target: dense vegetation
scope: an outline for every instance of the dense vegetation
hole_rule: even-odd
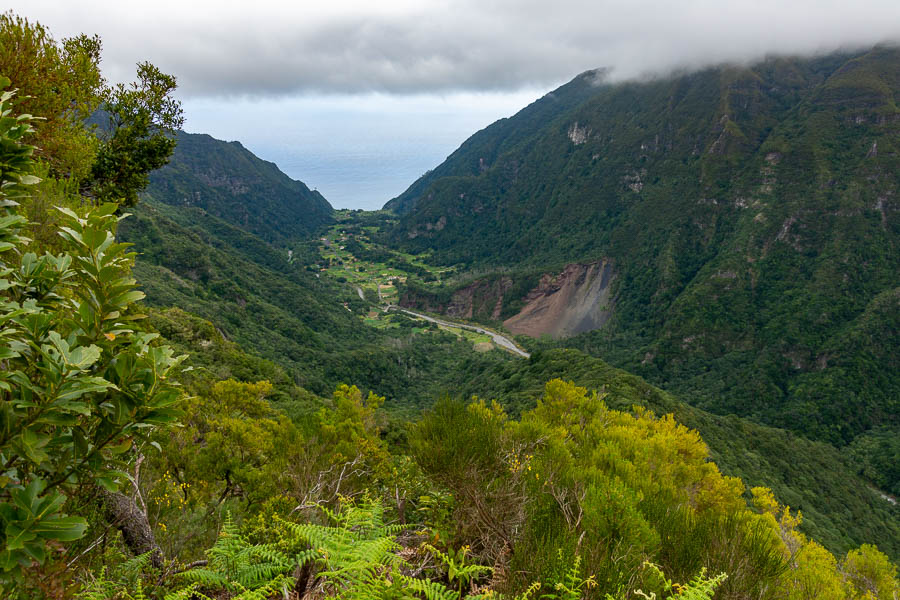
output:
[[[290,179],[273,164],[259,159],[237,142],[226,143],[206,135],[185,133],[179,130],[175,139],[177,144],[170,163],[152,174],[146,193],[148,197],[171,205],[200,208],[212,215],[258,236],[269,242],[282,244],[314,232],[318,227],[331,221],[332,208],[321,194],[310,190],[301,182]]]
[[[900,337],[900,246],[900,220],[897,199],[900,49],[878,46],[868,51],[806,59],[774,58],[750,67],[724,67],[650,81],[609,85],[596,73],[584,74],[514,116],[477,133],[441,165],[388,205],[405,214],[386,242],[411,252],[429,248],[436,263],[499,273],[525,289],[537,284],[536,272],[557,273],[566,263],[611,259],[617,272],[613,318],[603,329],[560,342],[536,342],[532,348],[575,347],[642,376],[702,408],[722,414],[738,414],[842,447],[850,444],[884,490],[900,490],[890,458],[900,429]],[[471,279],[439,292],[410,288],[408,297],[423,304],[447,297]],[[523,296],[507,293],[502,317],[511,316]]]
[[[740,430],[740,420],[709,418],[638,379],[578,353],[545,352],[527,362],[462,352],[470,346],[449,333],[413,336],[440,365],[419,379],[406,372],[402,384],[436,380],[452,358],[467,356],[448,374],[461,394],[481,386],[516,410],[512,419],[497,402],[443,398],[410,424],[387,420],[384,396],[343,383],[316,395],[297,381],[329,385],[325,362],[353,356],[360,365],[340,365],[342,376],[368,367],[387,380],[402,348],[391,351],[388,332],[364,332],[355,356],[350,344],[354,299],[256,236],[201,209],[146,201],[129,216],[120,204],[100,201],[115,192],[128,205],[172,140],[139,100],[121,136],[97,138],[66,97],[78,81],[43,91],[63,96],[42,122],[17,113],[12,91],[0,95],[0,519],[0,591],[4,598],[84,600],[338,598],[414,600],[712,598],[891,600],[900,592],[896,565],[869,543],[835,555],[799,529],[804,519],[769,490],[720,473],[699,433],[678,422],[681,417],[714,435]],[[79,44],[57,43],[44,29],[7,14],[0,25],[0,72],[19,73],[10,39],[27,39],[53,65]],[[152,104],[179,114],[170,97],[172,79],[147,66],[165,85],[112,91],[104,106],[161,92]],[[821,520],[809,530],[842,551],[861,532],[836,530]],[[726,446],[717,438],[717,457],[755,477],[756,460]],[[55,152],[73,135],[96,153],[66,155],[73,168],[62,172]],[[800,447],[785,433],[746,426],[786,452]],[[600,389],[592,392],[548,373],[567,370]],[[314,246],[292,239],[296,257],[312,257]],[[117,237],[120,228],[142,248],[141,258]],[[146,308],[135,274],[160,307]],[[781,476],[794,477],[808,464],[802,456]],[[290,335],[264,343],[286,326],[302,340],[291,345]],[[134,169],[108,169],[112,154]],[[867,510],[860,494],[849,510]]]
[[[364,327],[362,320],[371,308],[368,302],[360,299],[355,290],[306,269],[319,259],[314,244],[296,243],[290,262],[284,249],[277,249],[252,234],[196,208],[176,207],[149,201],[133,209],[135,215],[122,223],[122,238],[134,244],[139,254],[134,271],[151,305],[161,308],[178,307],[213,322],[222,334],[256,354],[280,364],[297,385],[319,394],[327,394],[339,384],[351,382],[391,399],[391,405],[398,409],[427,405],[446,386],[439,383],[456,372],[456,365],[470,356],[471,346],[449,334],[433,332],[418,336],[408,327],[381,329]],[[502,362],[510,359],[501,352],[491,352],[480,359],[489,362]]]
[[[561,376],[589,389],[604,390],[606,403],[612,408],[625,411],[634,406],[644,407],[658,414],[673,414],[679,422],[698,430],[709,447],[712,458],[725,474],[739,477],[750,486],[764,486],[772,489],[778,498],[804,514],[803,530],[832,550],[845,551],[862,540],[875,541],[894,556],[900,551],[900,511],[857,475],[859,463],[827,444],[810,441],[787,431],[764,426],[733,416],[718,416],[686,404],[635,376],[575,350],[554,349],[533,354],[530,360],[513,362],[502,365],[472,365],[458,389],[464,398],[472,395],[497,399],[514,415],[532,409],[548,378]]]

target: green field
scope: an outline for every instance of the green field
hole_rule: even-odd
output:
[[[421,286],[440,285],[442,280],[456,273],[453,267],[436,267],[427,263],[430,253],[413,254],[391,250],[376,242],[381,227],[391,222],[388,216],[377,211],[369,212],[342,210],[335,213],[337,223],[322,232],[318,237],[319,261],[312,267],[322,276],[362,290],[366,299],[382,307],[400,301],[396,283],[406,283],[410,278]],[[411,317],[385,313],[374,309],[362,318],[364,325],[378,329],[401,329],[405,320],[416,320]],[[489,336],[458,328],[441,326],[439,329],[453,334],[470,342],[481,352],[495,347]],[[434,330],[435,329],[424,327],[408,327],[412,335]]]

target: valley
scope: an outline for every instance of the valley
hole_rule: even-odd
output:
[[[679,600],[897,600],[900,515],[900,47],[888,45],[674,72],[649,79],[612,81],[605,70],[586,71],[514,114],[478,131],[379,211],[336,210],[322,194],[235,142],[184,131],[176,77],[140,62],[132,85],[108,83],[100,70],[101,38],[89,34],[57,40],[43,27],[5,11],[0,17],[0,595],[11,600]],[[242,120],[256,99],[233,101]],[[260,62],[259,75],[284,75]]]
[[[509,338],[497,332],[472,324],[451,321],[396,306],[399,299],[398,286],[415,279],[420,285],[437,285],[457,271],[451,267],[435,267],[427,263],[427,254],[414,255],[391,250],[375,241],[383,227],[391,223],[393,216],[389,213],[354,211],[337,211],[335,215],[336,222],[318,238],[320,261],[307,267],[318,271],[317,275],[333,279],[336,283],[353,287],[361,300],[369,302],[371,307],[362,318],[364,325],[378,329],[399,328],[402,322],[393,318],[391,311],[398,312],[422,322],[436,324],[441,331],[447,331],[471,343],[474,350],[482,353],[500,347],[526,359],[528,354]],[[411,330],[413,334],[427,333],[427,327],[416,327]]]
[[[582,236],[591,219],[569,234],[533,235],[533,245],[517,249],[517,258],[503,261],[460,260],[492,235],[484,231],[446,237],[449,227],[465,216],[457,206],[411,233],[403,227],[413,212],[337,210],[303,236],[288,241],[264,230],[266,241],[246,232],[241,215],[214,216],[195,206],[172,201],[165,188],[150,185],[146,209],[138,206],[138,220],[164,230],[162,216],[203,237],[206,244],[233,256],[204,269],[193,263],[206,251],[199,245],[171,255],[185,241],[182,232],[170,238],[168,255],[159,253],[159,234],[134,236],[125,225],[126,239],[136,241],[141,254],[136,268],[153,306],[188,305],[248,349],[285,368],[290,379],[317,394],[327,394],[330,387],[348,381],[385,398],[384,408],[395,424],[414,418],[443,395],[497,399],[514,417],[534,409],[547,377],[563,377],[590,389],[613,390],[608,400],[615,407],[645,406],[660,414],[671,413],[700,432],[724,473],[741,477],[749,485],[765,485],[805,511],[804,529],[831,548],[848,548],[848,539],[874,539],[889,552],[896,552],[896,507],[881,496],[893,486],[889,457],[895,436],[889,423],[858,438],[849,451],[779,429],[761,415],[736,416],[706,400],[728,398],[717,391],[728,381],[742,381],[738,372],[711,359],[704,362],[709,383],[692,390],[677,378],[663,377],[657,369],[662,351],[652,335],[664,322],[656,311],[692,286],[672,283],[690,246],[675,240],[640,251],[656,257],[636,270],[623,258],[598,258],[611,253],[596,245],[541,258],[542,248]],[[242,277],[230,267],[238,256],[266,270],[261,280],[292,279],[288,295],[274,296],[259,285],[229,286],[224,282]],[[332,320],[320,342],[291,340],[284,328],[317,304],[322,315],[302,318],[311,324]],[[274,321],[240,307],[282,302],[292,296],[310,301],[289,303]],[[690,358],[705,335],[684,334],[669,355],[680,361]],[[735,293],[731,268],[716,268],[721,288],[698,302],[713,308],[717,294]],[[891,295],[875,304],[865,327],[884,327],[879,315],[892,314]],[[669,287],[651,287],[653,300],[633,296],[656,277],[669,278]],[[503,343],[484,332],[498,332],[520,350],[498,350]],[[638,328],[629,320],[639,313],[656,325]],[[184,282],[172,289],[166,270]],[[500,223],[497,235],[502,239],[511,225]],[[593,243],[602,243],[606,235],[600,227]],[[694,315],[701,328],[706,309]],[[241,190],[233,173],[231,190]],[[873,527],[884,533],[867,538]],[[265,326],[269,337],[255,335]],[[662,214],[648,226],[660,226]],[[877,492],[865,482],[878,481]],[[451,260],[448,249],[461,254]],[[728,431],[742,431],[736,439]]]
[[[615,84],[598,81],[597,73],[585,72],[515,114],[474,134],[443,162],[385,205],[399,216],[386,238],[389,247],[406,252],[428,251],[432,264],[458,267],[465,275],[439,285],[406,284],[401,303],[410,308],[469,318],[530,336],[522,342],[530,351],[575,348],[642,377],[702,409],[720,415],[736,415],[850,451],[875,472],[886,490],[900,493],[900,472],[890,464],[900,439],[900,278],[900,153],[898,149],[900,48],[888,45],[807,58],[773,57],[751,65],[725,65],[658,79]],[[592,282],[590,266],[605,273]]]

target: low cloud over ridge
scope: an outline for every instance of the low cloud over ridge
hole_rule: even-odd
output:
[[[147,60],[178,76],[182,93],[187,96],[283,96],[301,93],[353,94],[374,91],[391,94],[440,93],[455,91],[509,91],[530,87],[549,87],[591,68],[606,66],[615,80],[722,62],[749,61],[770,54],[806,54],[900,40],[900,3],[895,0],[862,0],[854,2],[800,0],[789,2],[767,0],[654,2],[485,0],[366,2],[337,0],[326,3],[287,3],[264,1],[249,3],[158,2],[146,3],[15,1],[10,6],[15,12],[48,25],[57,37],[82,32],[100,34],[105,44],[104,67],[111,80],[130,80],[136,60]]]

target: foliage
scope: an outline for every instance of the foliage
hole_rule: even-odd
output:
[[[98,203],[121,201],[128,205],[136,204],[138,193],[147,185],[149,172],[166,164],[175,147],[174,132],[183,122],[180,103],[171,96],[177,84],[174,77],[145,62],[137,65],[138,81],[128,86],[121,84],[109,87],[100,72],[101,40],[96,36],[80,35],[57,42],[44,26],[8,12],[0,15],[0,74],[7,76],[23,95],[20,110],[27,110],[45,120],[36,127],[35,142],[40,148],[38,155],[49,163],[51,176],[69,180]],[[98,110],[109,119],[98,136],[88,121],[95,118]]]
[[[861,474],[870,480],[881,489],[895,496],[900,495],[900,427],[879,427],[868,431],[855,438],[849,448]]]
[[[226,380],[215,383],[201,395],[190,399],[184,406],[184,427],[160,440],[165,446],[165,462],[179,483],[192,487],[193,494],[185,492],[179,495],[206,501],[216,497],[218,504],[231,497],[239,497],[254,505],[290,486],[286,476],[301,447],[299,432],[286,416],[271,407],[264,398],[272,391],[269,382],[247,383]],[[163,499],[171,493],[162,489],[155,497]]]
[[[308,188],[303,182],[293,180],[279,170],[275,164],[260,159],[237,142],[226,142],[201,134],[191,134],[179,131],[175,134],[176,148],[168,165],[152,173],[146,196],[156,201],[175,206],[200,208],[225,222],[278,246],[291,245],[333,221],[332,208],[321,194]]]
[[[900,581],[897,574],[897,567],[890,562],[887,557],[871,544],[863,544],[860,548],[852,550],[847,554],[841,566],[845,578],[850,584],[853,597],[858,598],[885,600],[890,600],[900,593]]]
[[[616,595],[639,586],[648,594],[674,591],[670,579],[654,577],[643,563],[648,559],[660,564],[677,579],[691,579],[690,590],[699,597],[709,597],[716,588],[727,597],[801,597],[812,590],[824,597],[844,597],[845,572],[833,555],[798,531],[800,516],[777,503],[768,489],[754,488],[754,511],[746,506],[742,481],[722,475],[710,460],[700,437],[668,416],[660,418],[637,406],[632,413],[607,409],[602,396],[557,380],[548,382],[543,399],[517,423],[477,401],[467,406],[447,400],[439,403],[412,431],[410,446],[423,470],[462,501],[454,507],[457,525],[450,540],[471,544],[477,555],[497,561],[513,589],[522,590],[532,581],[558,581],[560,593],[571,594],[575,586],[571,564],[581,560],[598,587],[591,593],[587,582],[579,589],[585,594]],[[890,575],[889,563],[877,552],[870,561],[873,570]],[[507,544],[508,555],[495,552],[498,538]],[[707,579],[701,568],[729,574]]]
[[[4,214],[8,221],[4,221],[4,245],[0,247],[0,251],[6,252],[12,249],[11,242],[25,242],[17,236],[14,226],[21,226],[24,219],[11,213],[11,208],[18,205],[14,200],[26,197],[27,186],[38,182],[38,178],[32,174],[34,147],[23,142],[23,138],[34,131],[32,124],[36,119],[28,114],[13,116],[12,101],[16,92],[4,91],[10,82],[8,78],[0,77],[0,115],[0,178],[0,190],[2,194]]]
[[[28,175],[30,150],[18,141],[28,130],[27,118],[9,116],[9,93],[2,94],[0,123],[2,179],[2,240],[0,330],[0,397],[3,406],[0,415],[0,473],[0,528],[3,532],[0,559],[5,579],[17,576],[20,567],[46,561],[51,541],[68,542],[83,536],[86,521],[79,517],[67,517],[61,512],[68,495],[82,483],[95,483],[113,491],[128,477],[120,470],[134,441],[147,438],[153,426],[173,422],[180,394],[174,382],[167,380],[180,362],[169,347],[151,344],[155,336],[134,331],[132,322],[140,317],[131,306],[142,297],[129,273],[134,257],[114,237],[116,205],[105,205],[87,212],[83,218],[64,208],[60,233],[67,251],[57,255],[22,252],[27,240],[18,234],[24,223],[8,195],[21,195],[23,185],[36,182]]]
[[[449,549],[446,553],[429,544],[423,544],[422,548],[430,552],[440,560],[445,570],[448,581],[451,585],[456,584],[458,593],[462,594],[472,586],[473,582],[483,574],[492,573],[493,569],[489,567],[469,562],[468,557],[470,550],[468,546],[463,546],[457,550]]]
[[[842,447],[874,427],[897,429],[899,283],[897,126],[898,49],[879,48],[807,58],[774,58],[744,67],[724,66],[642,82],[605,83],[596,73],[584,73],[513,116],[476,133],[444,162],[387,205],[402,217],[382,240],[407,253],[430,252],[433,262],[483,274],[476,283],[513,272],[557,274],[566,264],[606,259],[616,266],[613,319],[601,329],[566,340],[532,341],[534,348],[574,347],[640,375],[710,412],[743,416]],[[894,485],[889,466],[874,460],[875,480]],[[502,295],[502,314],[526,295],[522,293]],[[411,288],[410,301],[428,302],[432,297]],[[471,280],[441,292],[450,296]]]
[[[109,116],[111,133],[100,147],[91,172],[93,194],[101,201],[120,201],[128,207],[137,203],[137,194],[148,185],[150,172],[166,165],[176,145],[174,133],[184,123],[180,103],[172,98],[176,85],[175,77],[163,73],[151,63],[138,63],[137,73],[139,81],[127,86],[120,84],[105,93],[103,108]]]
[[[674,583],[667,579],[655,564],[646,565],[663,583],[665,592],[675,592],[667,597],[672,598],[678,598],[684,600],[711,600],[715,591],[726,578],[728,574],[722,573],[714,577],[707,578],[703,569],[686,585]],[[637,589],[636,594],[651,600],[655,600],[656,596],[653,592],[649,596]]]
[[[424,472],[442,487],[452,492],[455,504],[453,540],[471,546],[476,555],[495,562],[511,548],[515,532],[522,525],[527,497],[524,488],[524,480],[527,473],[522,461],[528,452],[528,444],[521,445],[511,440],[507,428],[507,417],[498,403],[473,402],[469,405],[443,397],[412,430],[409,441],[411,453]]]
[[[205,380],[198,395],[185,401],[183,427],[156,438],[163,453],[144,469],[146,482],[143,487],[150,517],[164,534],[163,547],[173,553],[187,554],[203,546],[214,516],[229,509],[253,520],[254,540],[284,533],[271,527],[272,514],[291,514],[319,504],[334,505],[342,495],[355,496],[365,488],[392,485],[397,503],[408,488],[401,462],[393,463],[379,434],[375,409],[382,399],[370,395],[366,401],[356,387],[341,386],[331,400],[298,397],[281,405],[292,411],[295,421],[266,399],[272,388],[266,380],[254,383]],[[187,528],[196,528],[190,544],[178,534]]]
[[[96,577],[82,587],[75,596],[76,600],[146,600],[141,579],[141,575],[150,570],[150,552],[132,558],[117,566],[111,573],[104,565]]]
[[[10,12],[0,13],[0,76],[8,77],[21,92],[16,107],[17,112],[34,114],[44,118],[36,127],[34,138],[38,156],[52,164],[54,173],[81,179],[87,176],[96,150],[96,141],[82,124],[99,106],[101,93],[105,84],[99,68],[101,45],[100,39],[82,34],[56,42],[46,27]]]
[[[423,336],[407,330],[378,330],[364,326],[360,319],[372,308],[350,287],[342,287],[325,277],[318,278],[304,267],[317,260],[316,255],[305,256],[298,245],[292,264],[286,261],[286,253],[252,234],[194,207],[170,206],[149,199],[134,209],[135,217],[122,223],[121,236],[140,252],[135,272],[151,306],[162,309],[175,306],[211,322],[226,339],[240,345],[245,351],[278,364],[296,384],[320,396],[330,395],[339,384],[352,382],[362,389],[386,397],[391,411],[412,413],[445,390],[456,387],[466,365],[473,361],[492,364],[515,360],[504,353],[492,352],[472,356],[471,344],[445,333],[429,332]]]
[[[144,62],[136,85],[105,88],[96,69],[100,41],[85,36],[57,44],[44,29],[8,14],[0,23],[0,40],[26,40],[19,55],[0,48],[0,61],[33,60],[33,69],[18,64],[23,92],[60,96],[33,100],[46,120],[32,132],[29,116],[12,117],[10,93],[0,98],[0,289],[0,531],[5,593],[65,598],[80,581],[82,599],[322,597],[445,600],[500,598],[566,600],[632,597],[725,598],[891,598],[898,593],[896,569],[876,547],[864,545],[841,559],[827,551],[881,535],[895,554],[896,518],[831,447],[687,406],[642,380],[574,351],[547,350],[554,342],[528,342],[538,350],[528,361],[472,355],[468,344],[403,320],[378,332],[360,324],[371,305],[352,288],[321,279],[317,243],[306,236],[333,219],[326,200],[236,145],[179,133],[184,149],[170,169],[153,176],[148,200],[122,232],[145,252],[135,270],[156,305],[149,324],[193,354],[196,371],[181,371],[173,350],[138,328],[132,252],[116,238],[116,205],[83,209],[79,192],[130,202],[172,151],[181,108],[170,98],[175,80]],[[692,402],[765,420],[796,419],[803,432],[840,444],[852,439],[864,473],[891,486],[892,374],[897,299],[892,241],[893,141],[894,111],[886,50],[853,59],[828,57],[623,86],[601,86],[592,72],[475,138],[415,188],[417,209],[400,224],[406,250],[434,245],[434,260],[483,269],[452,276],[471,287],[475,312],[494,318],[497,289],[508,293],[501,315],[514,311],[535,278],[567,261],[614,255],[618,271],[617,320],[609,330],[574,342],[692,394]],[[123,562],[126,540],[104,528],[79,544],[86,525],[108,518],[90,504],[128,480],[128,496],[116,495],[153,528],[167,560],[149,570],[147,555]],[[453,272],[422,263],[427,255],[387,251],[365,239],[350,250],[425,280]],[[409,430],[383,413],[428,405],[443,389],[499,401],[443,399]],[[100,99],[112,126],[95,139],[80,122]],[[806,195],[852,227],[827,227],[807,219]],[[178,380],[194,395],[184,401],[183,427],[153,431],[174,421]],[[340,223],[370,233],[392,217],[360,215]],[[749,391],[788,402],[756,412],[746,402]],[[453,287],[422,286],[422,296],[452,302]],[[572,118],[591,131],[584,144],[570,145]],[[881,387],[843,401],[863,376]],[[776,489],[744,487],[745,476],[774,478]],[[838,185],[803,188],[807,172]],[[759,174],[777,190],[784,207],[758,186]],[[752,364],[753,377],[719,397]],[[863,265],[859,274],[840,278],[843,264]],[[879,200],[869,197],[865,182],[880,181]],[[871,135],[886,155],[867,157]],[[31,223],[19,215],[13,198],[24,200]],[[42,142],[39,166],[27,136]],[[598,391],[556,379],[562,373]]]
[[[400,598],[421,597],[427,600],[457,600],[463,596],[436,581],[407,575],[410,566],[400,553],[403,548],[396,540],[396,536],[405,530],[405,526],[385,524],[384,509],[380,503],[367,500],[360,503],[344,502],[338,511],[321,508],[331,525],[283,521],[292,552],[281,551],[278,544],[249,544],[241,535],[231,520],[227,520],[218,541],[208,552],[209,562],[206,566],[185,571],[179,578],[193,583],[166,596],[167,600],[195,597],[208,598],[221,590],[235,593],[234,599],[261,599],[293,589],[302,594],[312,578],[309,574],[299,581],[287,576],[287,572],[302,573],[311,567],[322,593],[339,598]]]
[[[272,384],[272,390],[268,400],[291,415],[297,415],[299,411],[309,411],[322,399],[297,386],[284,369],[273,362],[248,353],[239,345],[229,340],[209,321],[175,307],[162,310],[147,308],[147,325],[157,332],[181,354],[190,355],[186,362],[193,368],[182,375],[181,379],[187,390],[195,395],[205,392],[216,382],[229,379],[249,383],[265,380]]]
[[[264,600],[276,593],[286,594],[292,583],[285,573],[294,565],[294,560],[278,550],[271,544],[251,545],[241,536],[238,528],[229,516],[225,522],[214,546],[206,552],[209,559],[207,566],[187,570],[181,574],[181,578],[193,584],[167,595],[165,599],[197,598],[210,599],[199,590],[219,590],[234,593],[232,598],[240,600]]]
[[[320,409],[318,414],[316,432],[322,446],[329,448],[330,460],[339,463],[358,457],[363,457],[369,461],[380,462],[388,459],[379,438],[379,428],[376,417],[376,411],[386,400],[370,391],[365,400],[360,390],[355,386],[340,385],[334,392],[332,403]]]
[[[534,352],[530,359],[497,365],[470,363],[470,369],[460,374],[457,392],[462,399],[476,395],[500,400],[511,415],[517,416],[534,407],[550,377],[561,376],[585,388],[607,391],[606,401],[612,409],[627,410],[634,405],[643,406],[659,414],[673,413],[677,421],[698,430],[709,447],[712,458],[725,474],[741,477],[748,486],[771,487],[778,498],[804,510],[803,531],[835,553],[843,553],[863,543],[875,543],[892,558],[898,556],[900,532],[897,508],[875,491],[856,473],[861,464],[829,445],[810,441],[786,431],[753,423],[733,416],[718,416],[680,402],[677,398],[634,375],[613,367],[601,360],[571,349]]]
[[[317,560],[323,569],[318,575],[325,579],[326,593],[340,597],[360,598],[393,596],[395,592],[390,592],[391,579],[397,576],[399,567],[403,562],[396,552],[402,547],[393,538],[406,527],[400,525],[387,525],[384,520],[384,509],[380,504],[369,502],[360,505],[345,504],[339,513],[323,509],[333,525],[327,526],[310,523],[288,525],[295,539],[307,545],[310,550],[309,557]]]
[[[581,572],[581,557],[576,555],[569,570],[564,575],[561,581],[557,582],[553,587],[553,591],[540,596],[541,599],[556,600],[581,600],[585,593],[592,588],[598,586],[593,575],[583,579]],[[558,552],[560,561],[563,559],[562,550]]]

